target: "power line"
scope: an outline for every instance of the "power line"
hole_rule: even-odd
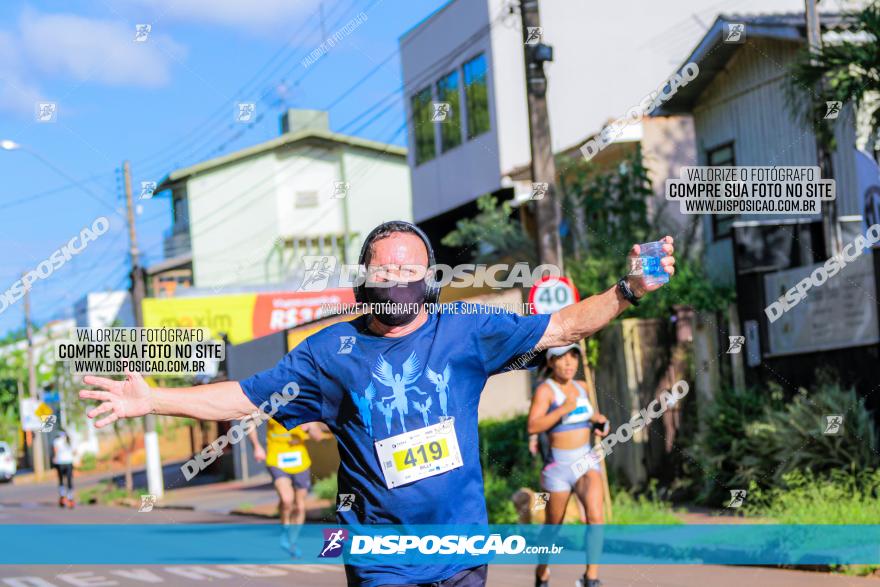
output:
[[[165,156],[165,163],[160,162],[157,167],[167,166],[174,159],[182,159],[182,153],[188,150],[192,152],[197,149],[201,149],[217,140],[219,136],[240,125],[240,123],[229,123],[217,131],[210,131],[207,135],[199,130],[211,126],[214,120],[224,116],[224,112],[228,115],[230,106],[238,96],[246,95],[256,89],[257,83],[252,90],[245,90],[260,74],[253,76],[249,82],[239,88],[229,99],[200,124],[185,135],[191,138],[181,143],[177,143],[171,152],[178,155],[170,155],[168,150],[159,151],[149,156],[136,160],[137,164],[149,166],[161,156]],[[310,23],[314,15],[303,24],[260,70],[265,70],[271,62],[286,51],[288,46]],[[262,83],[266,84],[271,76],[275,75],[278,69],[283,66],[283,59],[271,72]],[[258,99],[261,100],[271,93],[272,89],[265,89]],[[278,87],[278,83],[273,83],[271,88]],[[359,0],[353,0],[352,6]],[[292,53],[299,52],[295,49]]]
[[[359,131],[371,124],[391,108],[395,100],[403,97],[400,92],[414,86],[418,86],[435,77],[439,71],[444,69],[463,52],[481,40],[506,14],[502,11],[497,17],[450,51],[417,78],[406,84],[401,85],[398,89],[385,97],[364,112],[368,113],[378,105],[391,98],[391,103],[384,109],[368,120],[357,129]],[[218,208],[204,216],[200,220],[200,234],[207,232],[226,222],[257,199],[275,189],[273,183],[268,191],[255,192],[254,189],[269,182],[274,182],[279,172],[287,172],[289,167],[277,171],[273,175],[265,177],[249,186],[234,199],[241,204],[232,209],[227,208]],[[340,95],[344,96],[350,95],[372,75],[389,59],[395,55],[395,51],[376,67]],[[225,214],[209,226],[202,224],[205,219],[214,217],[221,213]],[[413,123],[411,115],[394,134],[394,138],[405,128],[408,122]],[[226,182],[248,171],[243,168],[226,180]],[[362,113],[347,123],[346,127],[358,121]],[[203,197],[210,193],[210,189],[199,197]],[[339,103],[338,98],[332,103]],[[194,234],[191,229],[191,239]],[[311,164],[307,162],[306,168]]]
[[[74,188],[81,187],[83,184],[115,174],[115,171],[93,175],[55,188],[53,188],[42,192],[34,193],[6,203],[0,204],[0,210],[9,208],[38,199]]]

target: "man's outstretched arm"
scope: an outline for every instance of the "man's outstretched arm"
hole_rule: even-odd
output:
[[[101,403],[87,412],[87,417],[94,419],[104,415],[94,423],[98,429],[120,419],[139,417],[149,413],[184,417],[212,421],[225,421],[241,419],[256,412],[258,408],[247,398],[238,382],[230,381],[185,388],[151,388],[138,373],[129,373],[122,382],[95,376],[86,376],[83,383],[100,388],[93,390],[80,390],[79,398],[97,400]]]
[[[563,346],[577,342],[596,333],[610,323],[614,318],[631,305],[624,297],[615,284],[607,290],[566,307],[552,315],[546,331],[535,348],[542,349]],[[627,279],[633,293],[640,298],[648,292],[658,289],[660,285],[655,284],[647,285],[642,277],[630,275]],[[673,239],[670,235],[663,239],[664,243],[663,248],[666,255],[661,261],[663,267],[670,276],[674,275]],[[629,254],[630,258],[639,257],[639,245],[634,245]]]

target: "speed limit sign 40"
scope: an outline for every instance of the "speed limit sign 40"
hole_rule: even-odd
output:
[[[570,279],[563,277],[544,276],[533,285],[529,294],[529,306],[532,314],[550,314],[579,301],[579,294]]]

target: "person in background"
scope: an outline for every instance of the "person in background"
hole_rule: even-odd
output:
[[[553,462],[550,446],[550,440],[547,431],[536,434],[529,434],[528,443],[529,450],[533,457],[540,455],[542,462],[542,469]],[[581,500],[576,500],[579,514],[579,521],[583,524],[587,524],[586,510]]]
[[[279,518],[282,526],[280,538],[280,547],[295,557],[301,556],[296,544],[302,525],[305,521],[305,498],[311,486],[311,459],[305,444],[306,439],[320,440],[323,432],[317,423],[307,423],[289,430],[274,420],[269,419],[267,423],[267,431],[266,450],[261,445],[255,429],[251,427],[248,436],[254,448],[254,456],[257,461],[265,462],[273,481],[274,486],[279,498]]]
[[[59,507],[63,507],[73,508],[75,504],[73,488],[73,474],[74,450],[69,438],[65,431],[61,428],[52,443],[52,464],[56,468],[58,476]]]
[[[549,435],[552,461],[544,467],[541,477],[542,488],[551,495],[545,511],[545,523],[555,525],[562,524],[572,490],[583,504],[589,524],[604,524],[603,485],[599,461],[591,461],[585,474],[578,477],[572,469],[572,464],[586,457],[591,451],[591,429],[599,438],[607,434],[607,418],[594,409],[588,398],[586,381],[575,381],[581,358],[581,347],[577,343],[548,349],[546,355],[548,376],[537,388],[533,397],[527,422],[528,434],[539,434],[546,431]],[[580,583],[584,587],[597,587],[602,584],[598,579],[598,565],[590,564]],[[535,587],[547,587],[549,583],[549,569],[547,564],[539,564],[536,569]]]

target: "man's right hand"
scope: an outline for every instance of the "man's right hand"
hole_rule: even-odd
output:
[[[254,457],[256,461],[261,462],[266,461],[266,454],[265,449],[260,445],[258,444],[254,446]]]
[[[151,398],[151,389],[139,373],[127,373],[124,381],[116,381],[102,377],[86,376],[83,380],[85,384],[99,387],[99,390],[80,390],[79,395],[80,399],[92,399],[101,401],[101,404],[87,412],[87,416],[92,419],[102,414],[111,413],[105,417],[95,421],[96,428],[101,428],[123,418],[132,418],[146,415],[152,411]]]

